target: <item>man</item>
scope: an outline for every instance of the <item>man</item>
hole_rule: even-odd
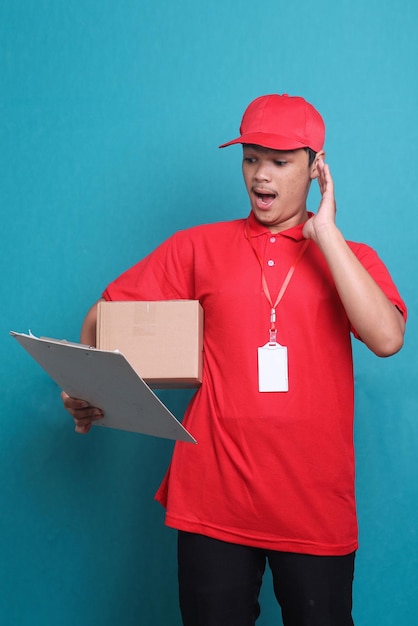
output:
[[[285,626],[351,626],[353,559],[357,548],[357,528],[354,493],[353,411],[353,379],[350,332],[363,341],[377,356],[390,356],[403,345],[406,309],[387,271],[375,252],[365,245],[346,241],[336,225],[333,181],[323,152],[325,129],[321,115],[303,98],[269,94],[253,101],[244,113],[239,137],[223,145],[243,144],[243,174],[252,209],[248,219],[200,226],[177,233],[107,287],[102,297],[109,300],[197,299],[205,311],[203,382],[187,410],[184,422],[199,444],[177,443],[169,470],[156,496],[166,508],[166,524],[179,530],[178,546],[180,601],[184,626],[253,626],[259,614],[258,596],[266,561],[272,570],[275,591]],[[102,411],[63,394],[64,405],[74,417],[77,432],[87,432]],[[96,304],[85,317],[80,341],[95,345]],[[318,179],[322,200],[315,216],[307,211],[306,203],[312,179]]]

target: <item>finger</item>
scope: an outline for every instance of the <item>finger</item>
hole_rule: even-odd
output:
[[[323,169],[319,171],[318,178],[318,183],[321,195],[323,195],[326,189],[326,180],[325,178]]]
[[[87,424],[83,425],[79,424],[76,423],[75,428],[75,432],[79,434],[87,434],[90,430],[92,426],[92,423]]]
[[[70,397],[66,392],[62,392],[61,396],[63,400],[64,407],[68,411],[75,417],[80,418],[88,418],[97,419],[103,417],[103,411],[99,408],[93,406],[86,401],[81,399]]]
[[[326,193],[330,195],[334,195],[334,189],[333,180],[330,171],[329,166],[325,163],[322,171],[322,175],[320,178],[320,185],[321,191],[323,195]]]
[[[95,408],[92,413],[84,417],[77,414],[73,415],[75,426],[75,432],[83,434],[88,433],[93,423],[104,418],[103,412]]]
[[[331,174],[330,168],[328,164],[324,164],[324,176],[326,180],[329,185],[333,186],[333,180]]]
[[[89,406],[89,403],[86,401],[78,398],[74,398],[68,395],[66,392],[62,391],[61,396],[65,408],[70,409],[74,409],[85,408]]]
[[[95,421],[103,419],[104,415],[103,411],[94,407],[90,407],[89,409],[84,410],[72,411],[70,412],[76,423],[80,425],[84,425]]]

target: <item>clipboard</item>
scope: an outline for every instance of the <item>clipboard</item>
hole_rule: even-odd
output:
[[[107,427],[181,441],[196,443],[195,439],[182,425],[134,370],[120,351],[101,350],[80,344],[54,339],[46,338],[10,331],[10,335],[16,339],[20,344],[63,390],[71,396],[85,400],[104,411],[104,418],[97,422],[93,422],[94,426]]]

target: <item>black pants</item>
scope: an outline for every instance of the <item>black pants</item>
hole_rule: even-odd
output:
[[[179,532],[178,543],[179,584],[180,604],[184,626],[253,626],[260,613],[258,597],[267,560],[272,571],[275,594],[281,608],[284,626],[354,626],[351,615],[352,603],[352,586],[354,570],[354,553],[344,556],[318,556],[272,551],[227,543],[196,534]]]

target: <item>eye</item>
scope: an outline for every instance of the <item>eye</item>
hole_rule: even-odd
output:
[[[254,163],[256,162],[256,158],[254,157],[246,156],[248,157],[244,157],[243,160],[246,163]]]
[[[279,166],[277,167],[282,167],[286,165],[287,165],[287,161],[281,160],[275,160],[275,165]]]

